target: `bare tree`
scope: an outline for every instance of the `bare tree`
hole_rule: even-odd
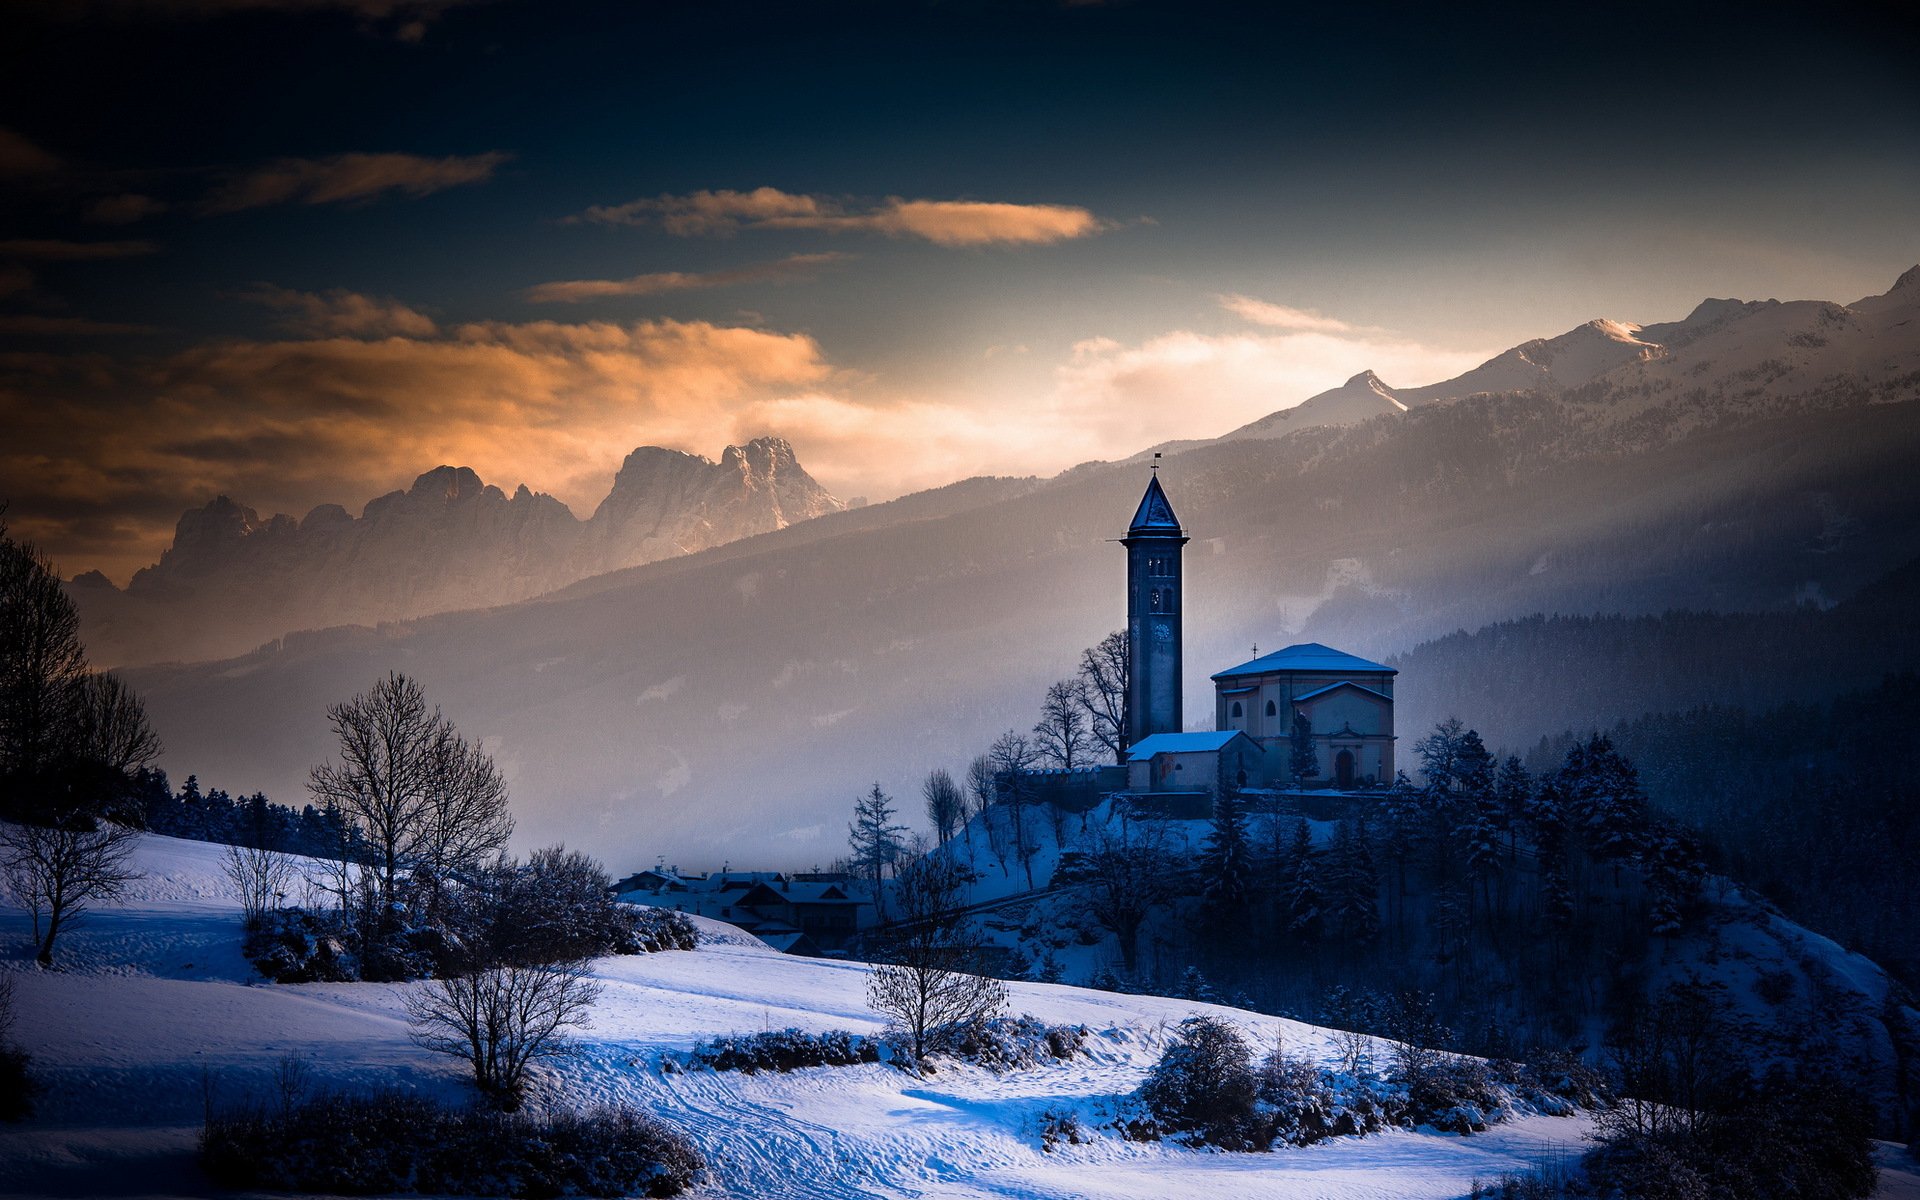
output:
[[[1034,726],[1035,748],[1040,760],[1061,768],[1071,769],[1083,763],[1090,738],[1086,703],[1081,695],[1083,684],[1078,679],[1057,681],[1049,687],[1043,700],[1040,721]]]
[[[944,846],[966,821],[966,798],[948,770],[936,767],[923,781],[922,790],[928,816],[934,826],[938,842]]]
[[[1094,646],[1083,649],[1079,670],[1081,686],[1078,698],[1085,708],[1089,723],[1088,732],[1093,741],[1104,748],[1119,763],[1125,763],[1127,748],[1126,699],[1130,681],[1129,643],[1125,631],[1113,631]]]
[[[489,756],[460,737],[437,709],[431,710],[417,681],[393,672],[368,692],[328,709],[328,719],[338,737],[340,761],[313,768],[308,786],[319,802],[335,804],[364,837],[373,857],[368,877],[381,904],[392,903],[403,871],[422,865],[435,880],[461,868],[475,867],[504,848],[513,830],[504,781]]]
[[[526,1072],[533,1063],[567,1053],[566,1028],[586,1026],[601,988],[591,980],[585,961],[546,965],[505,965],[489,967],[426,983],[405,999],[413,1040],[423,1048],[465,1060],[473,1070],[476,1086],[493,1103],[509,1112],[519,1107],[526,1083]]]
[[[494,760],[477,745],[462,739],[449,725],[442,728],[429,753],[425,821],[414,859],[426,868],[436,887],[450,874],[475,867],[505,849],[515,826],[508,807],[508,787]]]
[[[996,800],[996,790],[990,761],[985,754],[975,756],[968,766],[966,776],[966,791],[973,813],[981,817],[991,851],[1002,868],[1003,876],[1008,874],[1004,843],[991,810]],[[971,823],[964,828],[971,830]]]
[[[996,788],[1003,798],[1010,826],[1009,837],[1010,850],[1023,867],[1030,891],[1034,886],[1032,864],[1038,848],[1030,811],[1034,800],[1034,788],[1028,775],[1040,758],[1033,743],[1015,730],[1008,730],[993,743],[986,755]]]
[[[1138,934],[1146,919],[1169,896],[1168,860],[1163,843],[1164,830],[1158,822],[1123,817],[1120,834],[1103,829],[1094,852],[1088,858],[1082,904],[1087,915],[1117,938],[1126,972],[1132,975],[1137,967]]]
[[[94,829],[90,818],[76,817],[59,826],[0,824],[0,867],[16,899],[30,910],[38,963],[50,967],[58,934],[80,920],[93,903],[117,899],[139,874],[128,861],[139,834],[130,829],[106,822]]]
[[[958,906],[964,880],[961,867],[946,856],[922,857],[900,871],[895,889],[901,915],[880,947],[887,961],[870,967],[867,993],[869,1006],[889,1019],[909,1041],[916,1060],[939,1048],[948,1038],[1003,1011],[1009,991],[1002,981],[978,974],[985,941]]]
[[[296,876],[294,861],[290,856],[266,847],[228,844],[222,856],[222,871],[241,904],[244,922],[251,929],[269,912],[279,907]]]
[[[77,708],[79,748],[81,755],[113,771],[126,776],[152,763],[161,753],[161,744],[149,725],[143,706],[131,688],[115,675],[100,673],[86,676],[78,686]]]

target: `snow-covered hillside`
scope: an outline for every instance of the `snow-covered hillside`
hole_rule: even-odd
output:
[[[1011,1008],[1053,1022],[1086,1024],[1094,1052],[1067,1062],[998,1075],[950,1062],[923,1078],[881,1064],[757,1076],[661,1070],[661,1061],[712,1035],[786,1027],[878,1031],[865,1004],[862,964],[785,957],[719,926],[699,950],[600,960],[595,971],[605,990],[576,1054],[547,1084],[548,1094],[573,1102],[623,1102],[655,1112],[691,1134],[713,1170],[702,1196],[1453,1197],[1506,1171],[1576,1157],[1588,1127],[1583,1119],[1525,1116],[1473,1137],[1396,1132],[1271,1154],[1208,1153],[1098,1134],[1087,1144],[1042,1151],[1037,1130],[1042,1110],[1073,1109],[1089,1126],[1140,1081],[1179,1019],[1202,1009],[1236,1022],[1257,1046],[1283,1041],[1295,1054],[1329,1055],[1329,1035],[1306,1025],[1193,1002],[1015,983]],[[289,1055],[305,1060],[321,1087],[400,1086],[457,1100],[467,1093],[459,1068],[410,1044],[401,1005],[404,984],[260,984],[239,954],[238,910],[221,896],[220,847],[149,836],[136,855],[144,876],[125,900],[63,936],[64,971],[38,972],[14,957],[20,1012],[17,1033],[50,1089],[34,1121],[0,1129],[0,1194],[210,1195],[190,1163],[207,1080],[218,1104],[267,1097],[276,1064]],[[0,907],[0,938],[22,942],[26,917],[17,907]]]

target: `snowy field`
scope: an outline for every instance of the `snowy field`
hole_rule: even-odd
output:
[[[1192,1002],[1026,983],[1012,985],[1012,1011],[1090,1028],[1092,1055],[1003,1075],[948,1063],[921,1079],[882,1064],[768,1075],[662,1072],[660,1062],[709,1036],[778,1028],[880,1030],[865,1004],[862,965],[782,956],[727,927],[703,922],[700,950],[600,960],[596,971],[605,991],[573,1057],[544,1080],[547,1094],[569,1102],[620,1102],[656,1113],[691,1134],[711,1164],[701,1195],[749,1197],[1271,1197],[1372,1198],[1455,1197],[1506,1172],[1577,1158],[1590,1127],[1584,1118],[1524,1117],[1475,1136],[1396,1132],[1269,1154],[1214,1153],[1126,1141],[1100,1130],[1089,1144],[1040,1149],[1039,1113],[1068,1108],[1094,1128],[1141,1079],[1181,1017],[1206,1010],[1231,1018],[1261,1048],[1282,1040],[1295,1054],[1330,1055],[1328,1035],[1303,1024]],[[19,1039],[50,1089],[34,1121],[0,1129],[0,1194],[210,1196],[191,1163],[206,1091],[220,1104],[268,1096],[275,1066],[289,1054],[307,1062],[317,1085],[342,1088],[405,1087],[459,1101],[469,1095],[460,1065],[419,1051],[409,1040],[401,1003],[406,984],[264,984],[240,955],[238,907],[225,897],[217,846],[150,836],[137,853],[143,877],[126,900],[61,936],[62,971],[41,973],[22,958],[28,917],[16,907],[0,908],[0,931],[18,984]]]

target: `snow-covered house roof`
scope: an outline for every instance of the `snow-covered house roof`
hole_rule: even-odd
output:
[[[1248,661],[1211,676],[1214,681],[1242,676],[1286,672],[1325,674],[1360,673],[1397,675],[1393,668],[1340,651],[1319,643],[1299,643]]]
[[[1218,751],[1236,738],[1246,738],[1246,733],[1236,730],[1152,734],[1129,748],[1129,761],[1147,761],[1159,753],[1192,753]]]

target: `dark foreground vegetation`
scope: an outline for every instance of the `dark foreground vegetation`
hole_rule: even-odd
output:
[[[434,1194],[536,1198],[567,1196],[622,1197],[671,1197],[691,1187],[705,1167],[689,1141],[661,1123],[625,1108],[542,1116],[450,1108],[406,1093],[388,1092],[365,1096],[325,1095],[272,1112],[259,1109],[209,1118],[202,1137],[201,1161],[209,1176],[223,1187],[350,1195]]]

